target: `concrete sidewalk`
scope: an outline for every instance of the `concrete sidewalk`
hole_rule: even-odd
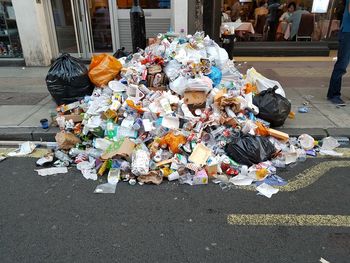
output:
[[[292,109],[297,114],[294,120],[288,119],[284,126],[280,128],[292,136],[296,136],[302,133],[308,133],[318,138],[329,135],[350,137],[350,73],[345,76],[342,89],[343,99],[348,103],[347,107],[338,108],[330,103],[325,99],[330,76],[333,66],[333,62],[327,61],[285,61],[281,59],[262,61],[261,57],[256,61],[238,62],[243,73],[248,68],[253,66],[266,77],[279,81],[285,89],[287,97],[292,103]],[[45,83],[45,77],[49,68],[32,68],[0,67],[0,140],[53,140],[54,135],[57,131],[57,127],[46,130],[40,129],[40,119],[45,118],[50,119],[50,112],[55,110],[56,106],[47,90]],[[308,103],[309,113],[298,113],[298,107]]]

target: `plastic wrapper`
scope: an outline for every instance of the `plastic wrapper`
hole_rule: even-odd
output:
[[[148,184],[152,184],[159,185],[162,183],[163,179],[163,178],[158,171],[151,171],[149,174],[145,175],[138,176],[137,180],[142,183]]]
[[[168,77],[170,81],[174,81],[180,74],[180,72],[179,72],[182,66],[177,60],[172,60],[164,67],[164,71],[167,76]]]
[[[271,127],[275,127],[282,126],[287,118],[291,110],[291,104],[286,98],[281,95],[276,93],[276,91],[278,88],[276,85],[274,88],[263,91],[259,94],[254,97],[253,102],[259,109],[258,117],[270,123]]]
[[[310,150],[314,148],[314,144],[315,142],[314,138],[307,134],[303,134],[299,136],[298,139],[299,142],[301,147],[305,150]]]
[[[216,43],[213,41],[209,42],[211,43],[207,43],[206,49],[209,59],[215,62],[215,65],[219,68],[223,68],[229,59],[229,56],[226,50],[222,48]]]
[[[102,87],[107,85],[109,82],[117,77],[122,67],[122,64],[114,57],[110,55],[105,54],[101,54],[99,55],[93,56],[89,69],[89,77],[92,83],[98,87]]]
[[[68,104],[77,101],[82,100],[86,95],[90,95],[93,91],[93,86],[88,76],[88,71],[86,67],[83,62],[78,59],[73,57],[68,54],[63,54],[54,62],[50,68],[46,77],[46,83],[48,90],[55,101],[57,105]]]
[[[211,72],[208,76],[212,81],[213,82],[213,86],[215,87],[219,85],[222,79],[222,75],[221,70],[216,67],[211,67]]]
[[[132,159],[131,172],[136,176],[147,175],[149,172],[150,155],[148,149],[147,150],[146,146],[142,147],[139,146],[138,148],[134,150],[132,157]]]
[[[117,185],[115,184],[106,183],[104,184],[98,185],[94,191],[94,193],[99,194],[115,194],[116,188]]]
[[[259,73],[253,68],[247,70],[246,78],[246,82],[256,86],[258,91],[261,92],[268,89],[273,88],[277,85],[277,88],[276,93],[282,95],[280,96],[286,97],[285,93],[281,85],[278,81],[268,79]]]
[[[225,150],[228,156],[240,164],[244,164],[249,166],[263,162],[272,159],[272,158],[276,152],[274,145],[270,142],[268,138],[264,137],[248,135],[244,135],[235,139],[232,143],[228,144]]]
[[[179,95],[183,96],[184,93],[187,85],[188,83],[188,79],[186,77],[180,76],[179,77],[169,84],[170,89]]]

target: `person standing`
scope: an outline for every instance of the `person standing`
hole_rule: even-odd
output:
[[[327,95],[328,100],[334,104],[341,105],[345,105],[344,101],[341,98],[341,93],[342,77],[346,74],[346,70],[349,64],[350,60],[350,0],[346,0],[345,8],[343,18],[342,24],[339,33],[339,45],[338,50],[337,61],[334,66]]]
[[[279,16],[278,18],[278,12],[280,5],[280,0],[269,0],[268,5],[268,9],[269,13],[267,19],[267,24],[269,27],[268,36],[267,40],[270,41],[274,41],[276,33],[277,29]]]
[[[234,0],[234,2],[231,8],[231,18],[232,22],[233,22],[237,21],[240,17],[241,7],[239,0]]]

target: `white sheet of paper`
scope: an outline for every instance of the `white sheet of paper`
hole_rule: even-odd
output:
[[[148,119],[143,119],[142,121],[144,128],[145,131],[148,132],[153,130],[156,128],[152,125],[154,124]]]
[[[117,186],[116,184],[104,183],[106,184],[101,184],[96,187],[94,191],[95,194],[112,194],[112,193],[114,194],[116,190],[116,186]]]
[[[55,167],[51,168],[48,168],[36,170],[40,176],[45,176],[57,174],[63,174],[68,172],[68,171],[67,167]]]
[[[262,184],[256,188],[258,191],[260,193],[265,196],[269,198],[271,198],[273,194],[275,194],[280,190],[278,189],[277,189],[267,184],[264,183]]]
[[[33,152],[36,147],[36,145],[32,142],[28,141],[20,145],[20,148],[14,151],[7,154],[7,155],[11,157],[16,156],[24,156],[29,154]]]
[[[239,176],[236,176],[230,179],[229,182],[235,184],[233,185],[242,186],[251,185],[254,180],[251,178],[247,176],[241,175],[237,175]]]
[[[285,154],[285,159],[286,165],[293,163],[295,163],[297,160],[297,152],[293,152]]]
[[[171,116],[167,115],[169,116],[164,116],[162,122],[162,126],[169,129],[179,129],[180,123],[179,118],[177,117]]]
[[[126,128],[131,129],[134,123],[134,119],[128,118],[126,118],[122,121],[121,126],[121,127],[125,127]]]

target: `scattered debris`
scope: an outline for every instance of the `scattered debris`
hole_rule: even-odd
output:
[[[48,88],[58,104],[56,121],[61,130],[56,136],[57,146],[54,156],[50,155],[38,160],[39,165],[53,162],[54,168],[38,170],[41,176],[67,172],[67,166],[75,165],[85,178],[95,180],[106,177],[107,183],[96,186],[94,193],[115,193],[117,184],[125,181],[131,186],[149,184],[159,185],[165,181],[177,181],[181,184],[198,185],[206,185],[211,181],[218,184],[225,191],[237,186],[254,185],[259,193],[271,198],[279,190],[271,186],[286,185],[286,181],[277,175],[279,168],[305,161],[307,155],[314,156],[319,149],[318,142],[308,135],[292,138],[287,134],[272,128],[283,125],[287,118],[293,119],[295,115],[280,83],[263,76],[253,68],[241,73],[229,58],[227,52],[201,31],[183,38],[172,32],[171,34],[160,34],[155,42],[145,49],[133,54],[118,52],[118,59],[105,54],[94,56],[88,71],[82,67],[81,61],[64,54],[54,63],[55,67],[51,67],[46,79]],[[320,150],[321,154],[328,154],[336,147],[333,140],[325,139]],[[68,98],[67,87],[74,90],[72,97]],[[71,81],[75,73],[78,79],[78,86]],[[304,97],[309,101],[312,97]]]

